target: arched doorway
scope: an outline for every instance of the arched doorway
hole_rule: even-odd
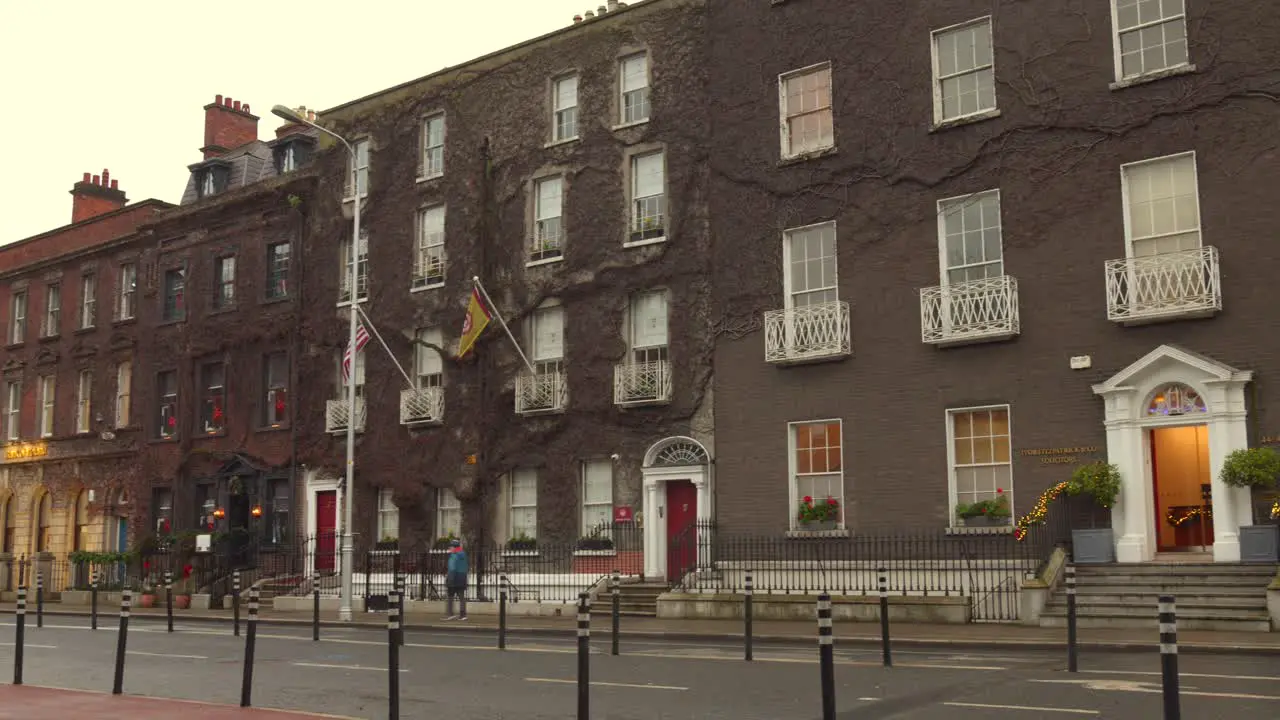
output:
[[[1203,484],[1208,486],[1204,504],[1212,508],[1212,536],[1205,538],[1202,545],[1212,545],[1214,562],[1240,561],[1239,526],[1252,523],[1249,490],[1226,486],[1217,477],[1228,453],[1247,446],[1247,408],[1243,390],[1253,375],[1177,346],[1162,345],[1092,390],[1104,399],[1108,460],[1118,466],[1121,476],[1121,492],[1111,515],[1118,562],[1143,562],[1153,560],[1157,551],[1182,542],[1162,527],[1170,508],[1180,512],[1195,506]],[[1178,474],[1161,473],[1161,458],[1166,468],[1179,467]]]
[[[695,439],[683,436],[672,436],[655,443],[646,453],[642,467],[644,493],[643,508],[645,560],[645,576],[650,579],[673,580],[696,568],[707,553],[700,552],[708,538],[707,526],[713,516],[711,458],[705,447]]]

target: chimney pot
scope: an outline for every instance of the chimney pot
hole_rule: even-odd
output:
[[[608,11],[612,13],[616,11],[619,7],[619,3],[618,0],[608,0]]]
[[[118,180],[113,179],[111,182],[111,189],[116,190],[118,190]]]
[[[245,103],[244,105],[243,103],[242,108],[241,108],[243,112],[248,113],[250,112],[250,108],[249,104]]]
[[[88,171],[83,174],[82,182],[89,183],[91,180],[91,175]]]
[[[581,23],[583,19],[581,15],[577,15],[573,16],[573,23],[576,24]]]
[[[224,97],[224,101],[223,103],[224,107],[232,107],[233,103],[232,98],[228,97]]]
[[[585,19],[591,19],[595,17],[595,15],[592,11],[588,10],[584,14]]]
[[[233,109],[238,110],[240,110],[241,106],[241,102],[239,101],[234,101],[233,104]]]
[[[223,97],[220,93],[215,96],[215,104],[221,105],[223,101]]]
[[[102,186],[108,186],[110,177],[108,169],[104,168],[102,175]]]
[[[93,175],[92,180],[92,184],[95,185],[100,185],[100,176],[98,175]]]
[[[600,5],[597,9],[597,15],[604,15],[608,12],[608,8],[604,5]]]

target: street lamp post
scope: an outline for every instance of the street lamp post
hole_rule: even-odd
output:
[[[362,203],[357,172],[357,159],[355,149],[345,138],[309,120],[298,113],[282,105],[274,105],[272,113],[285,120],[309,126],[335,139],[344,145],[348,151],[351,185],[355,195],[353,217],[352,246],[350,250],[351,269],[349,279],[350,287],[349,340],[347,347],[352,351],[351,366],[347,382],[348,419],[346,433],[346,468],[342,534],[340,622],[350,622],[352,618],[354,549],[352,528],[353,522],[355,426],[357,418],[355,373],[356,369],[356,357],[355,348],[357,332],[358,271],[361,207]]]

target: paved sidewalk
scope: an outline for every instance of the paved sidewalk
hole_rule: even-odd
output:
[[[1066,630],[1004,623],[942,624],[896,623],[891,628],[891,642],[896,646],[1064,650]],[[742,642],[744,629],[741,620],[687,620],[622,617],[621,637],[666,639],[676,641]],[[1182,630],[1178,633],[1179,651],[1280,655],[1280,632],[1268,633]],[[1154,623],[1152,629],[1080,629],[1078,637],[1081,650],[1141,650],[1158,648],[1159,636]],[[438,630],[495,634],[498,620],[496,615],[472,614],[466,622],[445,622],[438,614],[410,613],[406,616],[405,627],[410,631]],[[809,644],[816,640],[816,622],[755,620],[752,634],[758,642]],[[555,635],[576,635],[575,615],[568,611],[562,617],[508,616],[508,630],[513,633]],[[841,641],[854,644],[880,644],[879,622],[836,622],[835,635]],[[259,613],[263,624],[312,626],[312,614],[264,609]],[[231,610],[174,611],[177,622],[231,622]],[[88,607],[50,604],[45,607],[46,624],[53,618],[76,618],[87,625]],[[356,613],[351,626],[385,627],[385,613]],[[115,627],[118,609],[113,607],[100,607],[99,627]],[[593,633],[607,637],[611,623],[607,615],[592,615]],[[134,609],[131,615],[153,622],[165,618],[165,609]],[[321,613],[321,628],[347,626],[337,621],[336,612]],[[35,626],[35,610],[28,605],[27,626]],[[0,615],[14,613],[13,604],[2,604]]]
[[[320,715],[262,708],[245,708],[165,698],[155,698],[125,695],[117,696],[98,692],[29,686],[0,685],[0,720],[29,720],[37,718],[92,718],[96,720],[172,720],[176,715],[188,720],[318,720],[324,718],[342,720],[355,720],[332,715]]]

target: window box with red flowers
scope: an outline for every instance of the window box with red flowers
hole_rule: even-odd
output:
[[[840,526],[841,508],[839,501],[830,496],[823,500],[816,501],[810,496],[805,496],[801,501],[797,514],[800,529],[806,531],[827,531],[836,529]]]
[[[956,516],[961,519],[965,527],[984,527],[1003,526],[1011,524],[1011,510],[1007,496],[1002,489],[997,489],[995,498],[975,502],[971,504],[960,504],[955,507]]]

